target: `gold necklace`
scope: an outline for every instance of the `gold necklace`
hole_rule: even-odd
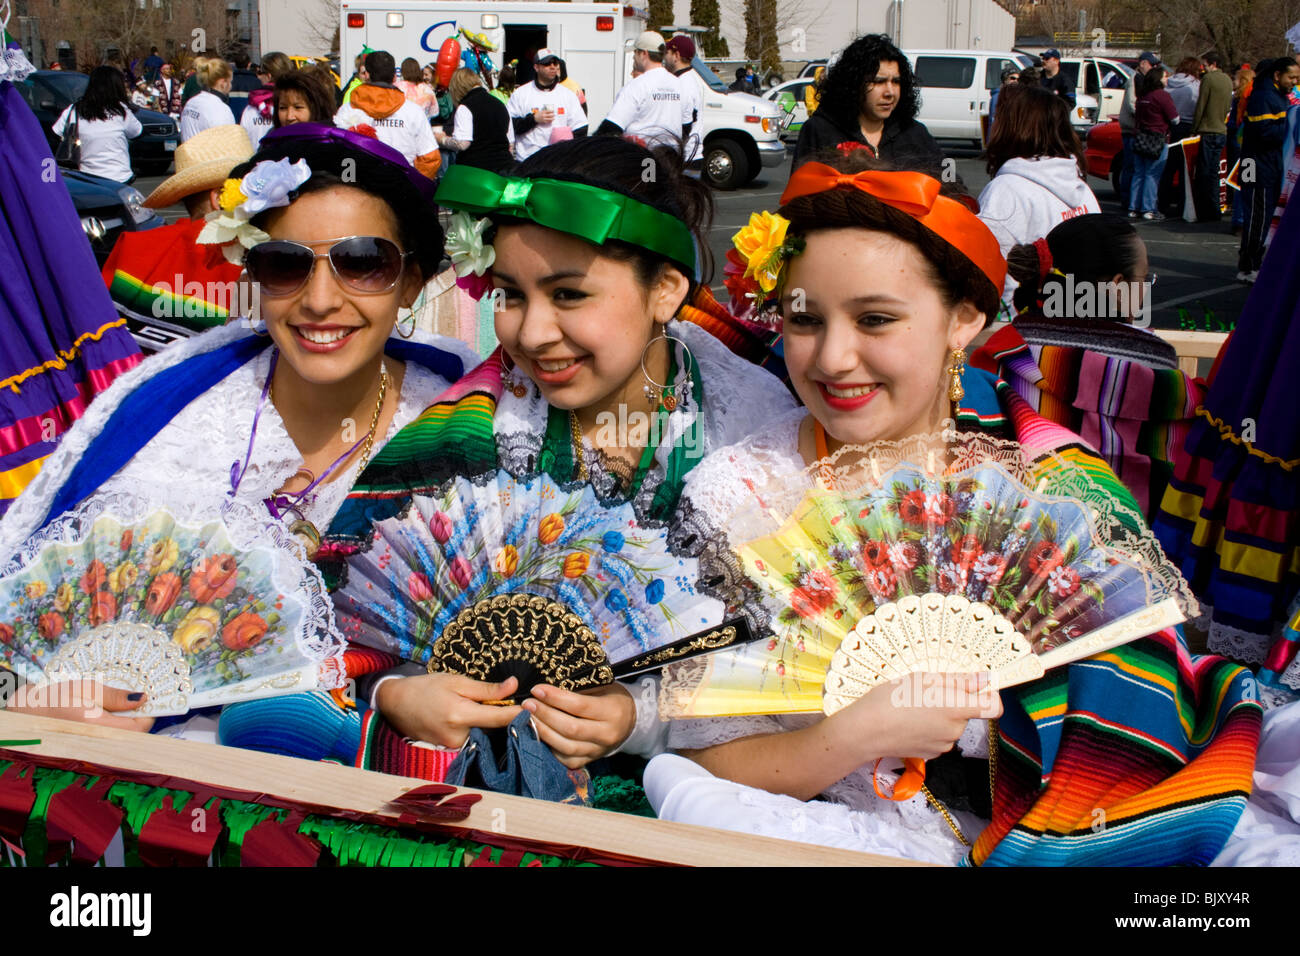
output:
[[[380,388],[370,427],[362,452],[360,467],[360,472],[364,472],[369,460],[378,423],[384,403],[389,382],[385,364],[381,362]]]
[[[577,468],[577,480],[581,482],[588,482],[589,475],[583,447],[583,436],[577,415],[575,410],[569,409],[569,417],[572,441],[575,460]]]
[[[934,796],[926,785],[922,784],[921,791],[930,803],[943,817],[959,841],[966,847],[970,847],[971,843],[962,832],[945,806]]]

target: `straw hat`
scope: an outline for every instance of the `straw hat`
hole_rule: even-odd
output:
[[[159,185],[144,202],[145,207],[156,209],[165,208],[192,194],[221,187],[232,168],[249,159],[253,154],[253,147],[246,131],[237,124],[226,124],[204,130],[178,146],[175,153],[175,173]]]

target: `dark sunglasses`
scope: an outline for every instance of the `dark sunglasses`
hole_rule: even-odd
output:
[[[351,290],[366,294],[376,294],[391,291],[400,279],[409,252],[402,252],[395,242],[382,237],[354,236],[330,241],[334,242],[326,253],[314,253],[311,245],[287,240],[271,240],[252,247],[245,253],[244,264],[249,276],[260,288],[261,294],[274,297],[291,295],[301,290],[309,280],[318,259],[327,258],[336,279]]]

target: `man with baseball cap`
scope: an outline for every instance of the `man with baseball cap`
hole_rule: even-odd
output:
[[[702,107],[702,81],[691,66],[697,50],[693,40],[685,34],[679,34],[670,38],[665,45],[664,66],[678,79],[682,89],[683,139],[687,141],[686,160],[691,161],[699,151],[699,136],[696,127]]]
[[[513,128],[516,158],[521,161],[559,138],[570,138],[568,133],[560,134],[556,131],[562,128],[570,130],[574,139],[586,136],[588,120],[578,96],[559,81],[561,63],[558,54],[543,46],[534,55],[535,79],[516,88],[510,97],[507,106]]]
[[[649,146],[678,144],[688,115],[683,106],[682,83],[664,67],[665,41],[659,32],[646,31],[639,36],[634,45],[634,64],[644,72],[625,85],[619,93],[608,115],[597,130],[598,134],[622,135],[639,138]]]
[[[189,218],[151,230],[121,233],[101,273],[120,316],[127,318],[128,328],[146,354],[228,320],[242,268],[242,248],[236,240],[227,246],[196,243],[210,213],[219,208],[220,191],[231,169],[253,156],[252,142],[241,125],[227,124],[206,129],[178,146],[175,155],[175,173],[163,182],[144,200],[144,206],[160,210],[183,202]]]
[[[1065,98],[1072,111],[1076,104],[1076,93],[1068,78],[1061,70],[1060,57],[1060,51],[1052,47],[1042,53],[1043,71],[1040,84],[1054,93]]]
[[[1135,112],[1137,100],[1136,89],[1137,79],[1148,72],[1155,66],[1161,65],[1158,55],[1150,51],[1144,51],[1139,55],[1137,70],[1128,80],[1117,119],[1120,126],[1122,145],[1122,162],[1120,180],[1120,197],[1126,213],[1135,158],[1132,145],[1136,131]]]

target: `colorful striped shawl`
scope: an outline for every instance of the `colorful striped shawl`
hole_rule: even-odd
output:
[[[1094,448],[1134,495],[1149,520],[1168,483],[1174,457],[1184,442],[1202,394],[1201,386],[1178,369],[1160,369],[1093,349],[1028,343],[1015,325],[1002,327],[971,359],[972,365],[1000,374],[1038,414],[1075,432]],[[1137,333],[1126,328],[1119,330],[1130,337]]]
[[[1202,599],[1213,607],[1212,641],[1216,630],[1233,628],[1241,639],[1256,635],[1257,656],[1235,640],[1232,644],[1252,663],[1260,662],[1270,637],[1287,616],[1287,605],[1300,589],[1300,407],[1296,395],[1296,357],[1300,355],[1300,270],[1296,270],[1294,252],[1300,240],[1300,203],[1291,203],[1284,215],[1279,230],[1243,310],[1243,318],[1219,356],[1218,371],[1176,460],[1173,476],[1152,525],[1164,548]]]
[[[1208,864],[1225,844],[1249,796],[1262,713],[1250,672],[1216,656],[1191,657],[1178,629],[1167,629],[1107,653],[1049,673],[1043,680],[1002,693],[1005,712],[999,724],[993,820],[977,840],[967,862],[976,865],[1145,865]],[[1005,425],[1007,434],[1031,450],[1056,453],[1068,462],[1086,468],[1095,480],[1133,507],[1137,505],[1110,469],[1073,434],[1039,415],[1003,380],[989,386],[990,375],[967,373],[968,402],[959,415],[962,424]]]

